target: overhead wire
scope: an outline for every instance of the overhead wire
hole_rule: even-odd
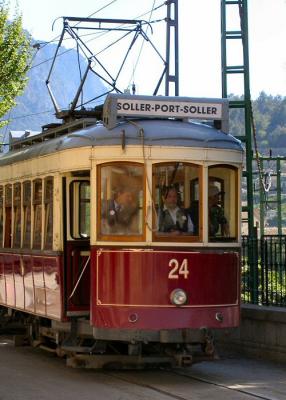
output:
[[[156,0],[154,0],[152,8],[148,11],[141,14],[135,17],[134,20],[141,18],[146,15],[150,14],[149,21],[144,23],[152,24],[151,17],[155,11],[167,4],[167,1],[162,2],[161,4],[156,7],[154,7]],[[89,43],[96,39],[98,39],[105,35],[110,34],[110,31],[102,33],[100,32],[89,34],[80,35],[82,37],[90,35],[97,37],[86,42]],[[55,110],[46,110],[46,111],[35,113],[23,115],[23,116],[14,117],[9,121],[13,121],[14,119],[18,119],[41,114],[53,112]],[[87,17],[88,19],[119,0],[113,0],[108,3],[91,14]],[[57,40],[60,36],[58,35],[49,41],[44,43],[45,44],[39,48],[35,46],[38,44],[36,42],[34,46],[37,48],[37,53],[42,49],[52,42]],[[38,67],[54,59],[53,58],[49,58],[35,65],[33,65],[28,69],[30,70],[34,68]],[[77,47],[73,47],[62,52],[57,55],[57,57],[61,56],[75,49]],[[100,54],[108,48],[100,50],[96,55]],[[123,26],[123,24],[120,24],[116,27],[119,28]],[[81,22],[80,20],[75,26],[79,25]],[[120,40],[120,38],[113,43],[114,44]],[[158,22],[162,20],[156,20],[153,22]],[[33,59],[36,57],[34,55]],[[147,31],[148,27],[146,30]],[[67,38],[70,39],[72,38]]]
[[[102,7],[97,10],[91,14],[86,17],[89,18],[90,18],[95,15],[99,12],[103,10],[112,4],[118,1],[119,0],[113,0],[109,2],[109,3]],[[47,42],[40,48],[44,48],[47,45],[59,39],[60,37],[60,35],[58,35],[52,39],[48,42]],[[81,22],[80,20],[75,26],[79,25]],[[58,17],[54,22],[58,19],[63,17]]]
[[[151,10],[153,12],[152,13],[162,7],[168,3],[165,1],[155,8],[153,8],[150,10],[133,18],[135,20],[136,20],[146,15],[150,14]],[[110,34],[110,31],[107,32],[99,33],[88,34],[82,35],[80,36],[82,37],[90,35],[98,35],[98,37],[92,39],[86,42],[89,43],[93,40],[98,39],[108,34]],[[113,0],[105,6],[93,13],[88,16],[87,18],[89,18],[113,3],[119,0]],[[49,58],[35,65],[30,68],[31,69],[35,68],[43,64],[52,60],[53,60],[53,58]],[[61,56],[75,49],[77,47],[73,47],[73,48],[68,49],[58,54],[57,57]],[[40,48],[42,49],[47,45],[51,43],[60,37],[60,35],[58,35],[58,36],[50,41],[45,43],[46,44]],[[125,24],[120,24],[116,26],[116,28],[120,28]],[[155,20],[154,23],[162,21],[163,19],[161,20]],[[73,39],[71,38],[67,38],[68,40]],[[75,25],[75,26],[79,24],[80,22],[79,23]],[[149,23],[153,23],[152,21]]]
[[[30,64],[29,70],[37,66],[39,66],[47,62],[52,60],[54,58],[51,58],[40,63],[35,66],[31,65],[34,60],[40,49],[42,49],[54,41],[59,39],[60,35],[58,35],[52,39],[48,42],[45,42],[44,46],[37,47],[38,43],[34,43],[33,47],[37,50],[32,57]],[[53,110],[44,111],[42,112],[24,115],[25,116],[14,117],[11,119],[10,118],[12,110],[10,110],[9,113],[9,117],[8,119],[9,121],[5,128],[5,134],[6,134],[10,121],[12,121],[16,119],[23,118],[30,116],[32,116],[46,113],[53,112]],[[90,14],[87,18],[89,18],[95,15],[99,12],[110,6],[112,4],[118,1],[119,0],[113,0],[108,3],[94,12]],[[62,55],[71,50],[71,49],[59,54]],[[76,24],[77,26],[80,22],[80,21]],[[95,35],[96,33],[92,34]]]
[[[133,80],[133,84],[134,90],[135,92],[135,87],[134,78],[135,72],[137,68],[139,61],[140,58],[143,50],[143,47],[145,43],[145,39],[146,38],[142,37],[141,47],[140,48],[135,65],[133,69],[132,75],[129,82],[128,87],[130,86],[132,80]],[[150,12],[149,21],[148,21],[149,23],[146,28],[145,33],[146,35],[147,33],[152,15],[153,14],[156,1],[157,0],[153,0],[153,3],[152,8]]]

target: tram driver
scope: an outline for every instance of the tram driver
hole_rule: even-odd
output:
[[[209,185],[208,197],[209,217],[209,233],[210,237],[213,237],[220,233],[221,235],[226,237],[229,236],[229,225],[227,220],[224,214],[224,211],[220,203],[221,203],[220,199],[222,194],[223,194],[216,185]]]
[[[119,235],[129,234],[133,233],[134,234],[138,233],[139,225],[136,217],[138,213],[138,206],[135,193],[131,189],[127,187],[120,187],[115,190],[113,199],[109,199],[107,202],[107,207],[103,207],[102,218],[104,225],[101,233]]]
[[[188,212],[183,208],[179,207],[179,196],[176,187],[166,187],[163,191],[163,207],[159,210],[158,223],[158,228],[159,232],[168,233],[172,235],[178,235],[184,233],[194,234],[194,225]]]

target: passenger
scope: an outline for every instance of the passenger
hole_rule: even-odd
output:
[[[218,187],[214,185],[209,186],[208,196],[209,218],[209,235],[213,237],[219,233],[219,229],[221,228],[221,236],[229,236],[229,225],[227,220],[224,215],[224,211],[220,204],[220,196],[224,193],[219,191]]]
[[[102,217],[104,222],[105,220],[110,228],[107,232],[107,229],[104,223],[102,229],[102,233],[107,234],[123,234],[138,233],[139,228],[137,220],[137,227],[134,221],[135,216],[138,212],[138,205],[135,199],[135,194],[128,188],[122,187],[117,189],[113,199],[107,200],[107,207],[103,208]]]
[[[183,233],[183,232],[192,234],[194,231],[194,226],[190,217],[185,209],[179,207],[178,202],[178,194],[176,188],[172,187],[170,188],[166,188],[163,197],[163,206],[159,213],[159,218],[158,222],[159,228],[159,232],[172,233],[170,234],[177,235]]]

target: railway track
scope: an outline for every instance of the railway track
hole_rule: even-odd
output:
[[[159,395],[165,396],[166,399],[189,400],[196,400],[208,398],[214,400],[222,399],[225,396],[230,399],[235,400],[259,399],[264,400],[274,400],[272,396],[268,397],[260,394],[230,385],[224,384],[201,378],[180,371],[176,371],[164,368],[159,371],[149,371],[149,374],[137,372],[133,373],[129,372],[113,372],[109,371],[103,373],[115,379],[153,391]],[[150,377],[151,373],[155,378]],[[179,383],[175,380],[179,378]],[[207,395],[208,391],[212,395]]]
[[[286,400],[285,366],[277,364],[240,357],[234,357],[226,358],[214,363],[207,362],[195,365],[189,369],[170,369],[166,368],[143,370],[87,370],[69,368],[64,365],[64,361],[37,348],[25,347],[14,347],[11,339],[0,336],[0,345],[1,362],[0,371],[0,398],[11,400],[17,398],[33,400],[47,400],[51,399],[51,393],[60,400],[68,396],[70,400],[83,399],[92,399],[96,392],[97,398],[131,400],[222,400],[226,399],[235,400]],[[15,373],[18,378],[18,385],[14,384]]]

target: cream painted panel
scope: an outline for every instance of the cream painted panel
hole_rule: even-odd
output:
[[[62,172],[66,171],[75,170],[90,169],[91,167],[91,159],[92,149],[91,147],[88,147],[84,148],[72,149],[66,150],[64,151],[59,154],[60,158],[60,166],[59,170]]]
[[[145,159],[149,159],[161,161],[177,160],[178,159],[188,161],[200,162],[205,161],[233,163],[241,163],[243,157],[241,152],[233,150],[215,149],[190,148],[182,147],[155,147],[145,146],[144,149]],[[138,161],[143,160],[143,151],[142,146],[129,146],[127,145],[124,151],[120,146],[109,146],[107,150],[106,147],[100,147],[94,148],[93,157],[95,158],[100,162],[120,160],[132,160],[137,159]]]
[[[91,147],[85,147],[87,148],[71,149],[56,153],[54,153],[33,159],[24,161],[7,166],[1,167],[1,181],[7,181],[25,179],[42,175],[47,175],[52,174],[58,171],[61,172],[73,170],[89,169],[91,165]]]
[[[131,146],[127,145],[125,149],[122,149],[121,146],[105,146],[95,147],[93,150],[93,156],[96,160],[100,160],[100,162],[121,160],[119,161],[129,160],[136,161],[143,161],[143,152],[141,146]],[[146,151],[145,157],[148,157],[147,150],[146,146]]]

